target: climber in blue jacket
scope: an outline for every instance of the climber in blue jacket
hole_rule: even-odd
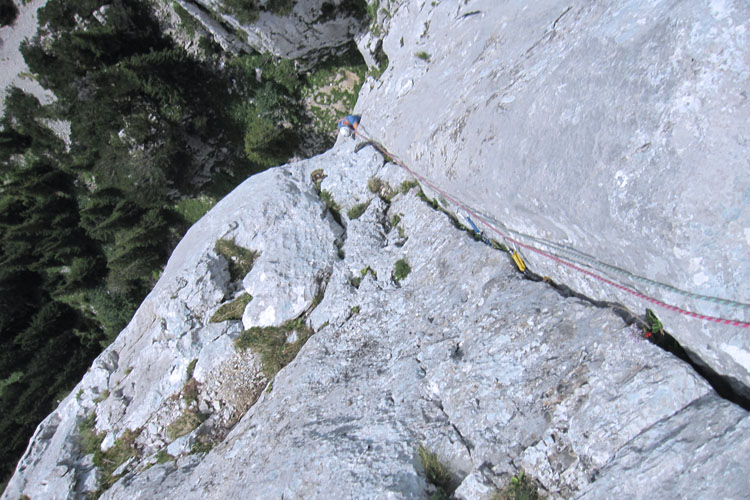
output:
[[[338,126],[339,134],[344,137],[350,137],[353,135],[356,137],[357,130],[361,117],[362,116],[356,115],[347,115],[347,116],[338,121]]]

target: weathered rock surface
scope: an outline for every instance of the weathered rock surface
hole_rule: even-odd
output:
[[[396,165],[386,163],[368,146],[355,154],[351,141],[319,157],[267,172],[246,181],[192,228],[170,260],[162,279],[122,335],[97,361],[76,390],[42,426],[4,496],[75,497],[91,479],[91,467],[77,453],[77,420],[95,410],[98,429],[111,436],[102,446],[111,445],[126,429],[139,430],[137,458],[123,468],[123,476],[101,498],[219,498],[253,496],[260,498],[424,498],[429,489],[416,450],[420,443],[437,454],[452,470],[458,498],[485,498],[523,468],[554,499],[581,495],[631,498],[661,488],[668,470],[674,496],[692,496],[694,492],[721,491],[737,499],[744,490],[747,412],[723,400],[687,365],[644,340],[641,333],[611,311],[562,295],[547,285],[526,280],[514,270],[506,254],[479,243],[418,197],[416,187],[385,201],[367,187],[369,178],[380,178],[383,192],[394,192],[407,177]],[[295,283],[314,285],[317,271],[329,274],[324,297],[307,319],[317,330],[296,358],[274,378],[270,391],[252,351],[235,351],[231,341],[241,330],[239,322],[210,323],[208,319],[232,290],[225,262],[212,249],[220,237],[259,252],[258,264],[243,281],[245,290],[257,278],[255,293],[269,297],[278,289],[281,304],[313,299],[301,285],[296,299],[288,296]],[[193,358],[198,404],[220,430],[209,453],[190,454],[203,427],[175,440],[165,429],[192,407],[185,404],[186,367]],[[341,206],[342,227],[335,223],[317,195],[309,175],[320,168],[326,176],[320,185]],[[258,269],[290,277],[286,287],[271,279],[264,290]],[[412,272],[398,281],[394,276],[395,262],[406,259]],[[369,201],[367,209],[355,220],[346,216],[349,207]],[[161,448],[177,459],[159,464],[151,458]],[[244,404],[231,399],[244,384]],[[622,474],[634,480],[617,483]]]
[[[280,57],[314,61],[335,51],[340,47],[349,43],[367,28],[363,20],[354,16],[347,2],[324,0],[311,0],[295,1],[288,14],[276,14],[267,10],[261,10],[256,21],[249,23],[239,21],[223,0],[176,0],[179,4],[198,20],[224,49],[232,52],[253,49],[263,53],[268,52]]]
[[[249,178],[193,227],[178,246],[158,284],[114,344],[99,357],[79,385],[40,426],[2,498],[83,498],[107,480],[116,480],[101,498],[427,498],[431,490],[416,450],[421,443],[451,469],[457,499],[485,499],[523,469],[550,498],[725,498],[745,498],[750,444],[748,412],[718,397],[690,366],[644,340],[642,332],[610,310],[521,277],[506,254],[476,241],[404,184],[409,175],[367,147],[355,152],[355,141],[342,141],[330,152]],[[747,110],[740,85],[746,80],[747,44],[741,45],[747,6],[737,2],[667,3],[523,2],[431,2],[415,0],[389,3],[390,31],[383,42],[392,64],[381,80],[366,86],[358,105],[365,127],[412,166],[493,219],[524,233],[569,245],[671,284],[748,301],[746,248],[741,235],[749,211],[743,197],[748,180],[735,172],[745,152]],[[748,364],[741,363],[745,341],[738,331],[680,320],[659,310],[669,330],[710,365],[744,384]],[[276,325],[301,316],[315,332],[291,362],[269,382],[259,354],[235,349],[234,342],[246,326]],[[114,465],[121,477],[105,476],[81,447],[79,425],[94,412],[103,449],[113,449],[134,434],[133,457]],[[597,298],[623,301],[638,313],[645,305],[525,254],[534,269]],[[227,262],[214,247],[221,238],[258,253],[257,263],[246,276],[231,278]],[[253,296],[240,320],[211,323],[214,312],[245,292]],[[707,168],[734,168],[729,185],[714,184]],[[691,175],[726,203],[709,203],[690,179]],[[726,259],[709,259],[703,251],[725,250]],[[718,153],[719,133],[736,125]],[[322,194],[340,207],[336,215],[325,208]],[[669,293],[639,283],[649,293],[665,299]],[[396,274],[396,263],[404,260],[411,272]]]
[[[581,266],[665,302],[702,314],[750,321],[750,308],[736,308],[699,300],[624,275],[587,260],[588,256],[686,291],[750,304],[750,178],[747,174],[750,149],[750,42],[750,6],[744,1],[648,1],[604,2],[551,0],[540,2],[473,0],[469,2],[413,1],[391,2],[389,30],[382,43],[391,65],[380,79],[364,86],[357,105],[367,129],[418,172],[506,228],[531,236],[510,233],[513,238],[563,257],[575,257]],[[747,329],[697,320],[662,308],[522,248],[532,268],[593,297],[625,303],[638,315],[651,306],[680,343],[717,371],[736,379],[735,388],[750,395],[750,337]],[[587,255],[570,254],[571,247]]]

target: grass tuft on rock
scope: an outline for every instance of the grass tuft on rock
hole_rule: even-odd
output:
[[[96,417],[96,413],[92,412],[78,424],[79,439],[78,441],[80,450],[82,455],[88,455],[98,451],[105,436],[105,433],[97,433],[95,427]]]
[[[369,205],[371,201],[366,201],[368,202],[361,203],[354,206],[347,211],[347,215],[350,220],[353,220],[358,218],[365,212]]]
[[[99,487],[99,491],[104,491],[109,488],[116,482],[119,477],[113,475],[115,470],[128,460],[139,455],[135,442],[141,432],[141,429],[132,430],[126,429],[124,433],[114,442],[113,446],[105,451],[97,450],[94,454],[93,463],[102,470],[102,478]]]
[[[221,305],[211,318],[210,322],[215,323],[233,320],[241,320],[246,306],[252,299],[252,295],[245,293],[232,301]]]
[[[190,433],[202,423],[207,418],[199,412],[192,410],[187,410],[174,421],[167,426],[167,437],[171,441]]]
[[[449,469],[441,462],[435,453],[430,451],[420,444],[417,451],[425,473],[428,482],[438,488],[438,493],[442,492],[445,496],[445,498],[449,498],[450,493],[452,493],[451,485],[452,481],[452,477]]]
[[[408,181],[403,181],[399,188],[401,193],[404,194],[408,193],[412,188],[420,186],[419,185],[419,183],[415,180],[410,180]]]
[[[216,241],[215,251],[226,259],[228,263],[231,281],[237,281],[243,279],[250,271],[260,253],[238,246],[233,240],[221,239]]]
[[[529,479],[522,470],[518,476],[512,477],[508,485],[502,490],[493,495],[491,500],[537,500],[540,498],[536,487],[530,479]]]
[[[260,356],[261,360],[262,370],[267,379],[271,379],[285,366],[294,359],[301,348],[314,333],[312,329],[305,325],[301,318],[296,320],[291,320],[277,327],[254,327],[244,331],[235,342],[236,348],[244,350],[249,348]],[[287,343],[288,338],[296,331],[296,340]]]
[[[165,449],[163,449],[158,451],[155,458],[156,458],[156,464],[162,464],[170,461],[174,461],[176,457],[174,457],[168,453]]]

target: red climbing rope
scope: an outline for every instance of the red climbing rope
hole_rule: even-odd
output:
[[[398,165],[420,181],[428,186],[433,190],[452,202],[472,217],[479,221],[503,239],[577,271],[632,295],[664,308],[684,315],[702,320],[743,328],[750,328],[750,322],[736,320],[706,315],[686,310],[651,297],[629,287],[616,282],[590,271],[582,268],[564,259],[517,240],[505,234],[491,223],[468,207],[459,200],[443,190],[426,178],[410,169],[407,165],[378,142],[371,139],[365,134],[362,126],[360,125],[357,135],[374,146],[379,151],[392,159],[394,163]]]

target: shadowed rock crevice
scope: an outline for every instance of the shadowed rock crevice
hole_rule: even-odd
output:
[[[750,388],[735,378],[728,375],[721,375],[701,360],[699,356],[683,347],[668,331],[662,331],[649,336],[649,341],[688,364],[702,377],[710,384],[719,396],[741,407],[746,410],[750,411]],[[546,283],[565,297],[574,297],[589,303],[599,308],[609,309],[622,318],[626,325],[636,325],[645,332],[649,331],[649,326],[644,317],[637,316],[625,306],[619,303],[595,300],[571,289],[568,285],[559,284],[538,275],[527,269],[523,276],[533,281]]]

